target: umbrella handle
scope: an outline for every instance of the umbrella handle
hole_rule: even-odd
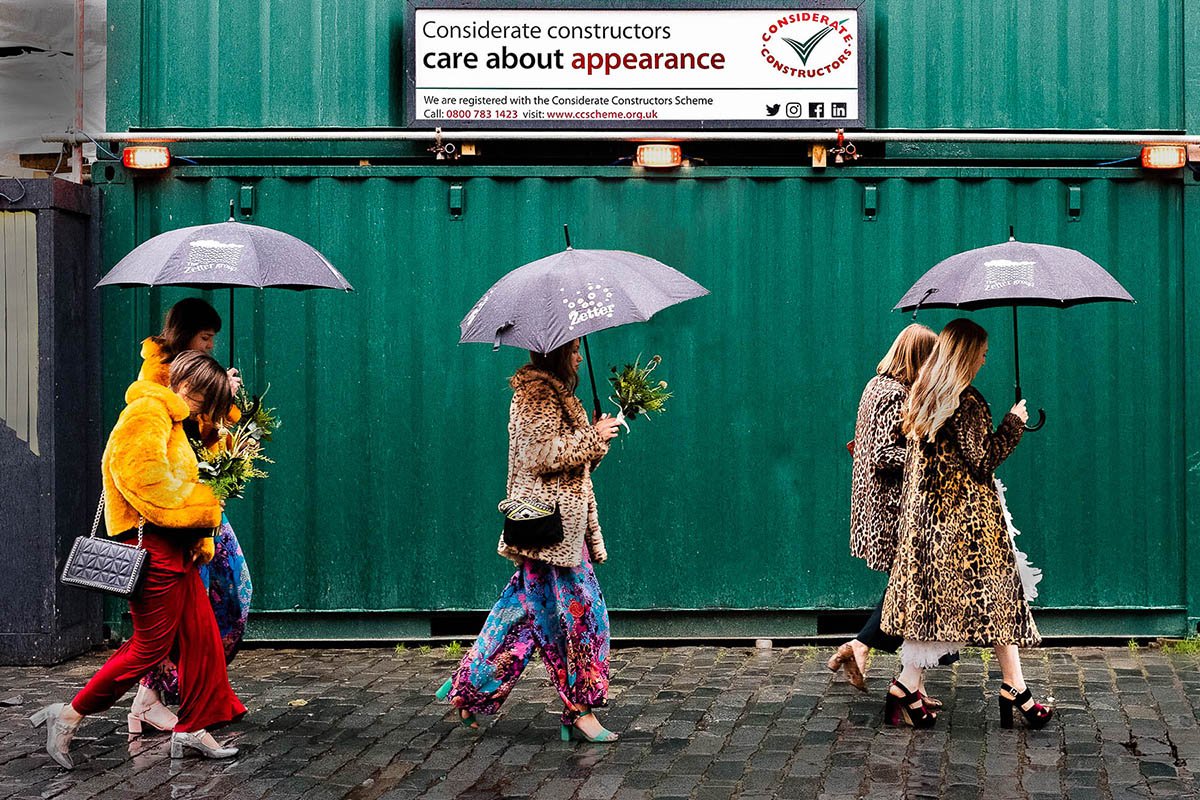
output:
[[[923,303],[931,296],[937,292],[938,288],[930,288],[918,302],[914,308],[912,318],[915,322],[917,315]]]
[[[1039,408],[1038,411],[1038,422],[1033,425],[1026,424],[1023,430],[1030,431],[1036,431],[1041,429],[1044,425],[1046,421],[1046,415],[1043,409]]]
[[[252,419],[258,412],[261,406],[262,398],[258,395],[254,395],[248,408],[244,410],[244,416],[248,419]]]

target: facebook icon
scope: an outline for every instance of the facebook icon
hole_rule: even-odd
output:
[[[809,116],[813,118],[825,118],[824,102],[809,102]]]

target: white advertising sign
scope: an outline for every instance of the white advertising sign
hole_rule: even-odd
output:
[[[451,7],[415,0],[408,6],[409,39],[406,106],[412,127],[578,127],[646,129],[680,127],[860,127],[865,124],[866,72],[862,40],[866,21],[859,2],[800,1],[786,7],[656,8],[537,8],[456,3]]]

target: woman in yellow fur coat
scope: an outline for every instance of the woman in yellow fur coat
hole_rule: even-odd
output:
[[[215,554],[211,561],[200,569],[200,575],[217,619],[228,665],[241,645],[252,597],[252,583],[243,552],[227,517],[222,515],[219,533],[214,538]],[[172,362],[180,352],[197,351],[211,354],[222,325],[221,318],[212,306],[201,298],[187,298],[178,302],[168,311],[161,333],[142,341],[141,355],[144,360],[138,378],[167,386]],[[130,732],[139,733],[147,726],[161,731],[172,730],[177,718],[166,705],[179,703],[177,666],[167,659],[145,676],[133,701],[128,719]],[[223,427],[241,420],[237,405],[230,404],[223,420],[216,421],[204,414],[184,420],[184,429],[189,438],[200,440],[208,449],[221,444]],[[235,394],[240,385],[237,369],[228,369],[231,391]]]
[[[129,601],[134,634],[101,668],[69,704],[49,704],[30,719],[36,725],[47,725],[47,751],[56,762],[69,769],[73,766],[68,747],[83,717],[108,709],[143,676],[170,653],[175,653],[182,677],[180,711],[171,740],[171,757],[181,757],[187,748],[210,758],[229,758],[238,750],[220,746],[206,730],[209,726],[237,719],[247,710],[229,686],[219,632],[196,567],[213,556],[212,533],[221,521],[221,505],[210,489],[199,482],[196,459],[181,424],[190,414],[207,413],[219,419],[231,401],[226,373],[213,358],[197,351],[178,355],[172,364],[169,388],[150,381],[135,381],[126,392],[127,404],[109,438],[102,460],[106,528],[109,536],[136,540],[139,529],[148,557],[139,594]]]

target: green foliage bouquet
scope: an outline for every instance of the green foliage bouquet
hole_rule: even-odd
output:
[[[281,424],[273,409],[263,406],[261,397],[252,399],[243,387],[238,394],[237,404],[243,411],[243,418],[210,447],[197,440],[191,442],[197,456],[200,480],[211,488],[218,499],[241,498],[249,480],[267,477],[267,473],[260,467],[260,463],[273,463],[262,451],[262,441],[268,441]]]
[[[615,366],[611,368],[613,375],[608,379],[615,391],[609,400],[620,408],[617,419],[629,430],[626,420],[634,419],[640,415],[649,418],[650,412],[665,413],[667,400],[673,396],[667,389],[669,384],[664,380],[653,380],[650,376],[661,363],[661,356],[655,355],[642,367],[639,356],[634,363],[625,365],[620,371]]]

